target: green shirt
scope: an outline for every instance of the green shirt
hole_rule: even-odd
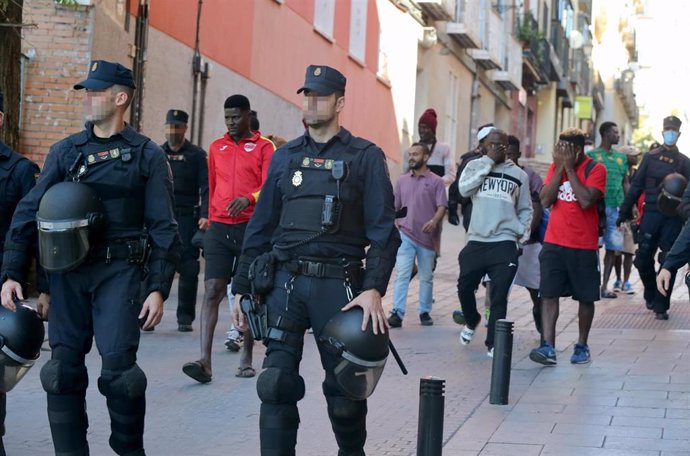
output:
[[[606,178],[606,182],[605,203],[606,207],[617,208],[623,203],[624,199],[623,178],[627,175],[628,167],[627,155],[616,151],[612,147],[611,153],[599,148],[588,152],[587,155],[594,160],[604,165],[607,173]]]

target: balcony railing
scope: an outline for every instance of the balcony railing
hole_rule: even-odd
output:
[[[502,70],[494,70],[490,77],[499,86],[506,90],[519,90],[522,84],[522,58],[523,54],[521,45],[514,37],[510,36],[508,39],[507,52],[507,67]]]
[[[517,32],[516,37],[522,45],[523,69],[523,84],[526,88],[535,84],[544,84],[548,82],[548,77],[544,65],[545,59],[548,59],[548,42],[546,42],[546,48],[542,45],[543,40],[543,36],[539,30],[538,22],[529,11],[517,19]]]
[[[569,55],[570,47],[561,23],[557,21],[552,21],[550,41],[553,48],[558,58],[562,70],[569,68]],[[565,76],[562,72],[559,76]]]
[[[591,89],[590,87],[591,83],[591,72],[588,59],[587,59],[583,50],[581,49],[575,49],[572,53],[571,65],[570,70],[569,77],[572,83],[576,85],[578,94],[589,94]]]
[[[503,63],[500,58],[501,54],[502,36],[505,32],[503,26],[503,22],[500,16],[490,11],[489,18],[488,39],[483,48],[475,49],[470,49],[468,53],[478,65],[486,70],[495,69],[500,69]]]
[[[465,48],[480,48],[480,3],[476,0],[457,0],[454,19],[446,24],[446,33],[452,38],[461,46]]]

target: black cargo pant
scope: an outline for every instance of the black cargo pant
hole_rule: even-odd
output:
[[[192,324],[195,318],[196,303],[198,284],[198,278],[200,270],[199,258],[200,250],[191,244],[191,240],[198,229],[198,219],[194,213],[194,208],[186,208],[184,209],[176,209],[176,219],[178,223],[178,229],[183,247],[182,254],[177,266],[177,272],[179,273],[178,292],[177,320],[178,324]]]
[[[659,262],[663,264],[663,257],[671,248],[682,228],[682,221],[680,217],[668,217],[655,210],[649,209],[644,212],[639,226],[638,239],[638,249],[635,256],[634,262],[644,286],[644,300],[651,305],[652,309],[657,313],[666,312],[670,306],[670,299],[674,284],[676,274],[672,273],[668,295],[664,296],[658,291],[656,283],[657,268],[655,262],[655,255],[659,249]]]
[[[52,357],[41,370],[41,381],[48,397],[48,415],[55,453],[76,456],[89,455],[86,437],[88,425],[85,399],[88,382],[88,375],[84,360],[92,345],[94,337],[102,362],[101,374],[98,380],[98,389],[105,397],[111,420],[110,445],[117,455],[145,456],[143,447],[146,377],[135,362],[140,336],[138,316],[142,308],[141,295],[142,271],[140,265],[128,264],[126,260],[114,260],[109,263],[101,262],[84,264],[67,273],[49,273],[49,280],[51,293],[49,342],[52,350]]]
[[[257,381],[257,391],[262,402],[260,412],[260,440],[262,456],[294,456],[299,420],[297,402],[304,397],[304,382],[299,373],[299,365],[302,358],[303,340],[305,328],[312,327],[317,342],[325,323],[349,301],[342,279],[320,278],[295,275],[280,269],[276,271],[273,291],[265,297],[270,321],[274,321],[280,316],[292,327],[284,341],[268,339],[266,357],[263,365],[264,369]],[[328,414],[339,448],[338,456],[363,456],[366,433],[367,402],[348,399],[340,392],[332,371],[340,357],[327,351],[319,344],[321,361],[326,374],[322,387],[327,403]],[[358,284],[353,284],[353,293],[358,292]]]
[[[515,241],[487,242],[470,241],[461,251],[459,255],[460,274],[458,280],[458,295],[467,326],[472,329],[476,328],[482,318],[477,309],[475,292],[483,276],[488,274],[491,280],[490,295],[491,306],[486,339],[485,343],[488,348],[492,348],[494,344],[495,323],[499,319],[505,319],[507,312],[507,296],[517,271],[518,259],[518,249]]]

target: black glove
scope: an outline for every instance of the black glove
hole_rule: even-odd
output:
[[[448,221],[450,224],[455,226],[459,225],[460,221],[457,212],[449,212],[448,215]]]
[[[236,270],[232,280],[231,292],[235,295],[248,295],[252,293],[252,288],[249,279],[249,267],[255,258],[245,255],[241,255],[238,261]]]

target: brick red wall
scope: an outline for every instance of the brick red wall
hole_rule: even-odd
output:
[[[89,7],[67,8],[58,6],[51,0],[24,0],[23,22],[39,24],[36,28],[24,28],[23,33],[22,51],[30,57],[34,50],[36,55],[25,63],[24,84],[24,92],[22,100],[22,120],[20,136],[20,151],[41,165],[51,145],[70,134],[79,131],[83,126],[81,94],[73,90],[74,83],[83,79],[86,74],[91,56],[90,45],[92,29],[91,12]]]

